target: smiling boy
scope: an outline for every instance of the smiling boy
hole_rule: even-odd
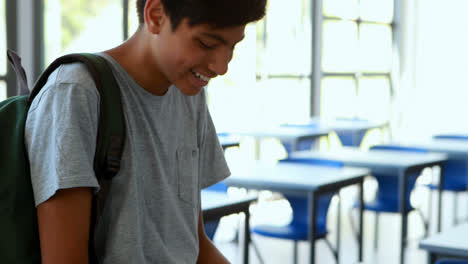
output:
[[[204,88],[212,78],[226,73],[236,44],[244,38],[245,25],[264,16],[266,0],[136,0],[140,24],[135,34],[120,46],[99,54],[109,62],[120,88],[127,134],[119,173],[111,180],[103,211],[94,228],[94,237],[90,237],[91,200],[94,192],[99,196],[100,187],[93,172],[93,164],[99,109],[99,96],[91,77],[83,65],[75,63],[60,66],[52,75],[30,107],[25,132],[26,145],[30,160],[31,174],[38,215],[42,264],[67,263],[89,263],[88,241],[94,241],[95,260],[103,264],[152,263],[172,264],[189,263],[229,263],[205,235],[200,207],[200,190],[225,178],[230,174],[207,107]]]

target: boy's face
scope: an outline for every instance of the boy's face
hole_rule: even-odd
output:
[[[158,45],[154,47],[154,52],[159,69],[168,81],[176,86],[184,95],[195,95],[214,77],[225,74],[228,69],[228,64],[232,58],[235,45],[244,38],[245,25],[219,29],[217,29],[205,24],[190,26],[187,19],[182,20],[174,32],[168,17],[161,26],[161,30],[158,36]]]

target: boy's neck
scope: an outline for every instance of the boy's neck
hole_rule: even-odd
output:
[[[153,56],[150,52],[150,48],[145,45],[146,41],[144,39],[145,37],[141,29],[140,29],[129,39],[120,45],[112,49],[105,51],[105,53],[113,57],[130,75],[140,86],[150,93],[160,96],[164,95],[168,90],[168,89],[171,84],[159,69]]]

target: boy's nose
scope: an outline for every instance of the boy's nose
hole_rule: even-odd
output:
[[[220,53],[216,54],[210,62],[208,66],[210,70],[214,72],[218,75],[225,75],[228,70],[228,65],[230,61],[232,58],[232,52],[228,52],[224,53]]]

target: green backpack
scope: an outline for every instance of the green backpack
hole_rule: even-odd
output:
[[[16,73],[19,95],[12,97],[0,102],[0,247],[0,255],[3,263],[30,264],[41,263],[40,248],[36,211],[30,175],[29,163],[24,141],[24,130],[27,113],[32,101],[47,81],[49,75],[62,64],[80,62],[86,65],[93,79],[100,94],[100,111],[97,141],[94,163],[94,170],[100,184],[104,195],[110,179],[119,171],[121,158],[125,136],[124,116],[120,99],[120,91],[109,66],[104,58],[91,54],[71,54],[59,58],[50,65],[39,78],[30,94],[27,86],[26,75],[18,55],[12,51],[8,50],[8,58]],[[96,196],[93,197],[92,228],[104,204],[100,201],[97,205]],[[92,240],[90,238],[90,262],[96,262]],[[89,231],[92,236],[93,230]]]

